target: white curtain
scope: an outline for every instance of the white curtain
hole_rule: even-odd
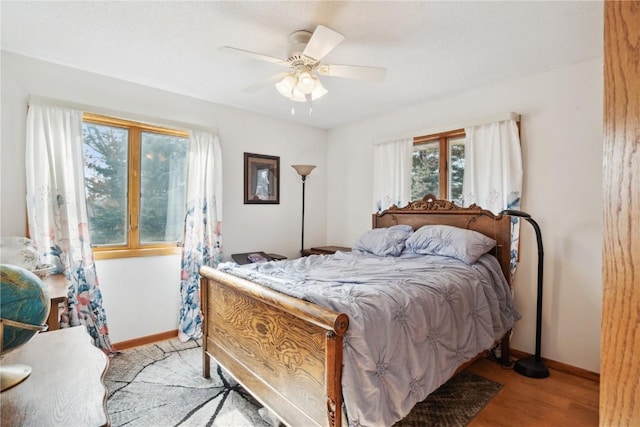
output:
[[[374,175],[373,179],[374,197],[374,212],[380,212],[388,208],[393,205],[400,207],[404,206],[410,202],[411,194],[411,181],[413,146],[413,142],[412,138],[406,138],[374,145]]]
[[[181,270],[181,303],[179,325],[179,336],[182,341],[201,338],[202,332],[202,319],[200,311],[200,267],[204,265],[215,267],[222,259],[222,155],[218,137],[206,132],[190,132],[187,184],[187,210],[185,221]]]
[[[183,233],[183,220],[184,210],[185,190],[182,186],[183,180],[186,175],[186,160],[181,156],[177,156],[169,159],[169,180],[167,188],[168,192],[167,197],[167,215],[165,227],[165,242],[180,241]]]
[[[505,120],[501,121],[465,128],[466,139],[465,146],[465,166],[463,184],[463,192],[464,206],[469,206],[474,203],[496,214],[505,209],[520,209],[523,173],[520,140],[516,120]],[[516,217],[512,219],[511,267],[514,272],[519,238],[519,222]]]
[[[27,209],[30,236],[39,253],[41,262],[55,264],[59,272],[63,273],[70,282],[67,307],[62,316],[61,327],[85,325],[95,344],[106,352],[110,352],[111,348],[105,312],[103,308],[91,245],[85,194],[82,125],[82,112],[53,106],[32,103],[28,110],[26,132],[26,163]]]

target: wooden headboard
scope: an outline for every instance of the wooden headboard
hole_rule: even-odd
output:
[[[433,225],[444,224],[477,231],[495,240],[497,244],[492,252],[498,260],[507,281],[511,286],[510,261],[511,229],[510,217],[502,215],[495,215],[490,211],[482,209],[474,204],[467,208],[459,207],[449,201],[437,199],[434,195],[428,194],[422,200],[414,201],[402,208],[394,206],[382,212],[373,214],[372,219],[372,228],[378,228],[401,224],[411,225],[415,230],[425,225]]]

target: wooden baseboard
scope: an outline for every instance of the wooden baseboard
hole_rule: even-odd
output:
[[[178,330],[172,330],[161,333],[112,344],[113,349],[118,351],[127,349],[156,342],[173,338],[178,335]],[[600,374],[560,362],[544,358],[542,358],[548,368],[571,374],[583,378],[597,382],[600,382]],[[511,357],[515,360],[532,356],[531,354],[515,349],[510,349]]]
[[[580,368],[560,362],[544,358],[542,358],[548,368],[571,374],[579,377],[594,381],[600,383],[600,374]],[[531,357],[532,355],[528,353],[513,349],[511,349],[511,355],[514,360],[518,360],[527,357]]]
[[[143,345],[150,344],[156,342],[173,338],[178,336],[178,330],[173,330],[165,332],[133,339],[112,344],[112,348],[117,351],[124,350]]]

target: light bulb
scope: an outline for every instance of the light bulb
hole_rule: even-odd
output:
[[[299,78],[300,82],[300,83],[306,86],[311,85],[313,80],[310,74],[306,72],[303,73],[302,72]]]
[[[298,76],[298,81],[296,87],[297,90],[304,94],[310,93],[314,90],[315,86],[315,82],[313,78],[309,72],[303,71]]]

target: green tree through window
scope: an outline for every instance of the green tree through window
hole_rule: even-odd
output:
[[[104,258],[170,253],[176,253],[177,243],[181,241],[185,214],[187,156],[188,150],[188,135],[184,132],[100,116],[84,114],[83,133],[86,187],[90,234],[97,254],[108,254]]]
[[[140,241],[144,243],[165,242],[177,242],[181,240],[182,236],[184,212],[184,203],[186,195],[186,167],[187,145],[186,139],[164,135],[142,132],[141,161],[140,230]]]
[[[413,155],[412,174],[412,189],[411,187],[412,200],[417,200],[422,198],[427,194],[439,195],[440,177],[440,167],[439,169],[440,159],[439,147],[438,142],[434,143],[419,145],[414,147]]]
[[[463,183],[465,163],[465,140],[463,136],[462,138],[452,138],[448,140],[449,151],[448,162],[449,177],[448,180],[448,199],[461,207],[463,203]]]
[[[460,129],[454,131],[433,135],[427,135],[414,138],[414,144],[412,170],[411,193],[412,200],[418,200],[429,194],[452,201],[462,207],[462,189],[464,173],[465,149],[465,141],[464,130]]]
[[[128,130],[90,123],[83,123],[83,130],[85,169],[85,183],[87,194],[87,203],[92,243],[97,246],[112,245],[127,245],[127,198],[128,178],[127,174],[128,166]]]

